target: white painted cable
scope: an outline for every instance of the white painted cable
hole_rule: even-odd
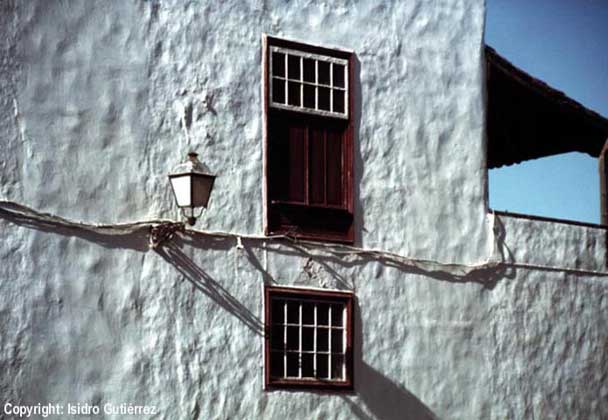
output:
[[[311,253],[310,249],[321,249],[335,255],[352,256],[366,256],[410,266],[426,272],[432,272],[443,273],[463,277],[480,270],[494,269],[504,266],[535,270],[556,271],[607,277],[608,272],[602,271],[563,267],[558,267],[527,263],[503,261],[496,260],[498,246],[495,235],[495,215],[491,213],[490,220],[494,237],[492,241],[492,250],[487,259],[482,262],[473,264],[455,263],[448,263],[432,260],[409,257],[383,250],[362,248],[341,244],[333,244],[300,239],[287,235],[258,235],[234,233],[221,231],[206,231],[188,228],[184,232],[214,237],[232,238],[236,240],[236,247],[243,246],[242,239],[249,240],[263,241],[265,253],[274,248],[268,246],[268,241],[275,240],[283,240],[294,246],[299,246],[301,251],[313,256],[321,257],[321,255]],[[176,224],[174,220],[160,219],[153,219],[121,223],[102,224],[74,221],[48,213],[39,212],[24,205],[8,200],[0,200],[0,218],[3,210],[15,216],[70,228],[76,228],[99,233],[122,235],[164,224]],[[267,255],[264,262],[267,270]]]

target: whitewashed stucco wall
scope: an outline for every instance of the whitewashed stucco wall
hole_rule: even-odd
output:
[[[578,272],[504,267],[459,277],[363,257],[338,257],[316,249],[311,256],[289,245],[247,239],[240,251],[232,239],[214,240],[187,233],[157,252],[148,251],[145,232],[116,235],[62,227],[0,212],[0,401],[43,402],[133,403],[158,405],[161,419],[212,418],[450,418],[602,418],[608,416],[607,304],[606,278]],[[494,238],[486,217],[483,124],[484,119],[482,54],[484,6],[482,1],[337,2],[149,1],[0,2],[0,197],[66,217],[92,222],[118,222],[156,217],[177,217],[165,174],[193,147],[219,176],[209,209],[198,228],[245,234],[262,233],[262,146],[261,33],[353,49],[358,59],[356,174],[357,245],[409,256],[469,264],[488,258]],[[357,298],[355,394],[328,394],[262,391],[262,283],[326,286],[355,291]],[[604,230],[499,217],[499,255],[524,263],[600,271],[606,266]],[[181,108],[192,105],[193,115],[186,138],[180,123]]]

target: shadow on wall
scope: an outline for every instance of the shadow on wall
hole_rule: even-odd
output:
[[[506,279],[514,279],[516,275],[516,269],[504,263],[512,263],[514,259],[512,252],[505,243],[506,232],[502,221],[497,217],[494,229],[496,248],[494,258],[499,259],[484,266],[474,267],[469,267],[467,272],[458,272],[458,263],[451,267],[447,265],[441,265],[425,267],[406,260],[379,253],[358,253],[338,248],[325,247],[326,254],[313,253],[305,246],[294,241],[281,240],[278,246],[276,242],[265,245],[267,250],[286,256],[308,256],[323,267],[324,271],[330,274],[339,288],[352,291],[356,291],[355,279],[338,273],[329,263],[345,268],[359,267],[371,263],[378,263],[385,267],[394,268],[403,273],[426,276],[438,280],[453,283],[476,283],[491,291],[499,281]],[[251,247],[261,247],[261,243],[257,241],[250,241]]]
[[[350,408],[352,414],[361,420],[379,419],[384,420],[433,420],[438,419],[428,407],[413,394],[362,360],[363,329],[360,308],[355,300],[354,350],[354,359],[355,391],[358,398],[351,396],[342,396],[343,400]],[[231,249],[234,245],[234,238],[211,239],[186,234],[175,238],[164,246],[157,249],[158,254],[166,261],[176,268],[195,288],[204,293],[225,310],[237,318],[258,335],[264,335],[264,323],[181,250],[185,245],[205,249]],[[261,264],[246,245],[243,251],[253,266],[261,268]]]
[[[233,296],[217,281],[183,252],[184,242],[182,238],[175,238],[164,246],[156,249],[156,252],[166,261],[170,264],[194,286],[198,290],[202,292],[210,298],[223,309],[234,316],[249,328],[253,332],[259,335],[264,335],[264,329],[263,322],[251,311],[241,303]],[[228,249],[232,247],[231,241],[225,239],[206,243],[205,249],[218,248],[224,248]]]
[[[360,132],[362,109],[362,87],[360,77],[361,62],[355,54],[354,59],[354,70],[353,68],[355,83],[354,112],[354,137],[353,141],[354,155],[354,183],[353,187],[354,201],[354,244],[362,247],[363,239],[364,226],[363,209],[361,198],[361,184],[364,162],[362,156],[361,147]]]
[[[6,220],[19,226],[43,232],[56,234],[62,236],[79,238],[102,246],[106,248],[117,249],[130,249],[145,253],[149,250],[148,241],[149,227],[144,225],[140,226],[136,226],[130,229],[112,228],[89,228],[85,225],[79,226],[58,217],[36,212],[28,208],[16,205],[3,205],[0,209],[0,218]]]
[[[350,398],[346,396],[342,398],[349,404],[352,413],[360,420],[370,420],[374,419],[387,420],[434,420],[439,419],[426,405],[413,394],[403,387],[397,384],[367,363],[363,359],[363,328],[360,308],[357,300],[355,300],[354,350],[353,348],[355,389],[356,393],[367,409],[370,414],[366,413],[360,405],[356,403]]]
[[[384,420],[435,420],[439,418],[421,401],[413,394],[406,389],[393,382],[387,377],[364,362],[356,364],[355,371],[357,380],[356,390],[359,397],[371,414],[370,416],[360,407],[348,398],[344,398],[350,406],[351,412],[361,420],[379,419]]]
[[[505,243],[505,227],[497,217],[494,229],[497,261],[487,266],[472,269],[466,274],[451,272],[444,267],[426,268],[395,257],[374,253],[359,254],[345,250],[325,247],[326,255],[311,252],[304,246],[288,240],[272,241],[269,247],[264,240],[242,240],[247,244],[242,248],[250,264],[261,273],[265,284],[274,283],[273,278],[263,267],[251,248],[265,249],[277,254],[287,255],[308,256],[321,265],[326,272],[330,274],[340,288],[355,291],[354,279],[349,279],[332,268],[330,262],[345,268],[350,268],[376,262],[388,267],[394,268],[406,273],[423,275],[439,280],[457,283],[472,282],[482,284],[485,288],[492,289],[500,279],[511,279],[515,277],[516,269],[503,263],[513,262],[513,254]],[[112,249],[130,249],[142,252],[148,251],[149,225],[122,227],[101,227],[72,222],[58,217],[38,212],[23,206],[3,203],[0,207],[0,218],[23,227],[49,233],[78,238]],[[174,236],[175,244],[185,244],[204,249],[228,249],[236,245],[236,238],[204,236],[189,232]]]
[[[372,366],[370,360],[363,360],[363,336],[365,332],[358,303],[355,301],[354,347],[353,352],[356,395],[341,395],[344,402],[348,404],[353,415],[361,420],[379,419],[386,420],[425,420],[438,418],[426,405],[411,392]],[[197,249],[230,251],[237,243],[235,238],[202,236],[191,232],[184,232],[156,248],[156,252],[198,290],[208,296],[224,310],[234,316],[256,334],[262,336],[264,332],[263,322],[250,310],[233,296],[216,280],[182,251],[187,245]],[[515,269],[502,265],[473,271],[465,275],[459,275],[413,267],[405,262],[379,255],[350,255],[326,248],[327,255],[314,254],[296,242],[280,241],[279,245],[266,248],[276,254],[301,256],[307,255],[324,266],[327,272],[337,277],[337,281],[342,287],[356,291],[355,284],[332,268],[327,262],[335,263],[341,267],[348,268],[375,262],[409,273],[425,275],[435,279],[452,282],[476,282],[491,288],[501,279],[515,277]],[[123,232],[119,229],[102,229],[83,226],[69,225],[67,221],[39,213],[23,214],[23,209],[12,210],[0,206],[0,218],[20,226],[41,231],[79,238],[110,248],[118,248],[148,251],[149,226],[142,226],[128,232]],[[263,267],[251,248],[264,249],[266,241],[243,239],[243,251],[250,264],[261,273],[266,284],[274,282],[271,276]],[[499,256],[504,262],[513,261],[512,251],[505,245],[505,229],[498,218],[495,231]],[[45,219],[39,216],[49,216]]]
[[[357,397],[343,396],[343,401],[349,405],[352,414],[361,420],[381,419],[386,420],[434,420],[439,418],[429,408],[412,393],[375,369],[362,359],[363,353],[362,349],[363,331],[361,312],[358,304],[355,300],[354,349],[353,353],[354,359],[355,390]],[[157,250],[158,254],[173,266],[199,290],[215,301],[222,308],[236,317],[259,336],[264,334],[263,322],[235,298],[204,270],[182,251],[185,245],[201,249],[231,249],[236,241],[232,238],[211,239],[198,237],[187,233],[175,238]],[[269,274],[262,269],[262,265],[249,247],[257,241],[242,240],[245,245],[243,251],[251,264],[263,273],[264,281],[274,282]],[[301,255],[301,253],[294,249],[294,254]]]

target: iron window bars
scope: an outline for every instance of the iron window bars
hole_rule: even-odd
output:
[[[319,291],[275,287],[266,289],[266,323],[267,327],[266,346],[266,385],[271,388],[276,387],[331,387],[348,389],[352,387],[352,362],[351,358],[352,340],[352,295],[344,292]]]

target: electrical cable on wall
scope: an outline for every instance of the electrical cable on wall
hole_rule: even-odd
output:
[[[504,261],[497,259],[497,243],[495,231],[495,215],[491,213],[491,219],[493,230],[492,250],[486,260],[477,264],[448,263],[432,260],[408,257],[382,250],[361,248],[342,244],[334,244],[305,240],[286,235],[273,235],[267,236],[259,235],[239,234],[217,231],[204,231],[185,227],[184,223],[166,219],[153,219],[121,223],[103,224],[96,224],[70,220],[53,214],[40,212],[21,204],[6,200],[0,200],[0,219],[3,212],[11,216],[67,228],[81,229],[95,233],[110,235],[124,235],[148,230],[149,244],[150,250],[160,247],[164,242],[172,239],[177,232],[184,232],[208,237],[231,238],[235,239],[235,247],[240,250],[244,248],[242,239],[263,241],[265,253],[274,249],[268,243],[283,241],[305,248],[301,250],[311,256],[322,257],[321,255],[311,253],[310,250],[322,250],[334,255],[370,257],[388,262],[393,262],[408,266],[429,273],[441,273],[459,277],[465,277],[476,272],[494,269],[505,266],[535,270],[556,271],[608,277],[608,272],[562,267],[558,267],[510,261]]]

